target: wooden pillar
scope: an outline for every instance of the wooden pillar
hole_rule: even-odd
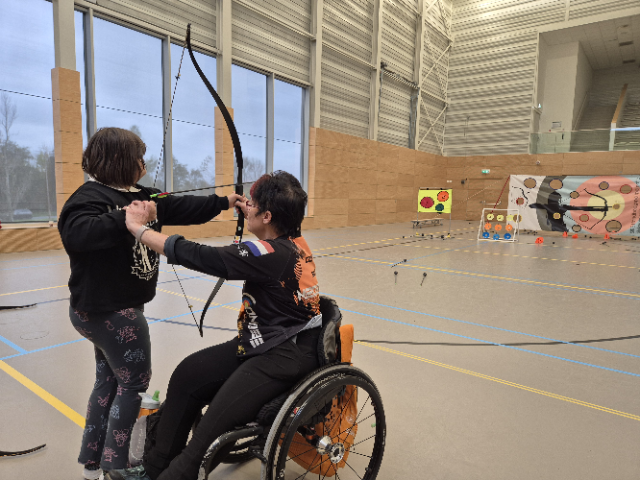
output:
[[[57,213],[59,214],[65,202],[74,191],[84,183],[84,174],[81,167],[83,147],[80,78],[80,73],[74,70],[58,67],[52,70],[52,89],[54,140],[56,187]]]
[[[219,108],[215,106],[215,183],[219,185],[225,185],[234,184],[236,180],[236,164],[232,139],[230,133],[223,116]],[[235,192],[235,186],[216,188],[216,194],[220,196],[226,196]],[[222,212],[221,218],[224,220],[234,220],[234,210],[230,209]],[[229,111],[233,119],[233,109],[229,109]]]

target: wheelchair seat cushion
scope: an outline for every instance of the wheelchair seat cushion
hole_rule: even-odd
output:
[[[352,357],[354,338],[354,326],[351,324],[340,326],[339,333],[340,333],[341,351],[341,362],[346,363],[351,363]]]

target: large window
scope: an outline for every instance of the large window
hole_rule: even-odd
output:
[[[162,40],[101,19],[94,18],[94,50],[96,113],[97,128],[108,127],[116,127],[128,129],[140,136],[147,146],[145,158],[148,174],[139,182],[144,185],[164,189],[164,170],[161,164],[158,169],[158,163],[163,141]]]
[[[287,171],[302,181],[301,173],[303,146],[302,147],[303,106],[304,92],[301,87],[275,80],[274,87],[274,155],[273,169]]]
[[[233,64],[232,71],[232,103],[234,114],[234,122],[240,138],[243,156],[243,181],[248,182],[255,180],[265,173],[266,169],[267,141],[267,76]]]
[[[19,1],[0,1],[0,222],[33,222],[55,220],[56,214],[55,196],[53,118],[51,94],[51,69],[55,67],[55,61],[52,4],[41,0],[23,0]]]
[[[176,92],[173,105],[172,114],[173,191],[179,191],[215,185],[215,131],[214,122],[215,102],[193,66],[188,53],[180,46],[171,44],[171,65],[172,91]],[[216,58],[198,52],[194,52],[197,61],[206,76],[216,89]],[[211,190],[202,190],[192,194],[210,195],[215,192]],[[176,89],[176,78],[180,69],[180,78]]]
[[[273,170],[284,170],[302,180],[302,138],[304,90],[300,87],[281,81],[236,65],[234,65],[232,71],[232,100],[234,112],[234,120],[241,140],[244,159],[244,181],[253,181],[266,172]],[[273,99],[273,111],[269,106],[268,99],[271,95]],[[273,129],[268,128],[269,122],[273,122]],[[269,131],[273,131],[272,138],[269,138]],[[273,163],[270,167],[270,157]]]
[[[166,39],[123,26],[104,18],[90,17],[92,11],[75,11],[75,36],[76,68],[80,75],[84,146],[95,129],[112,126],[128,129],[139,135],[147,146],[146,159],[148,174],[140,183],[166,190],[205,189],[195,194],[209,195],[212,191],[204,188],[223,182],[216,178],[215,104],[181,45],[168,43]],[[55,168],[51,89],[51,70],[55,65],[52,3],[42,0],[0,1],[0,117],[0,221],[12,222],[56,220]],[[232,110],[244,153],[244,181],[251,182],[270,170],[287,170],[302,181],[304,89],[239,65],[232,65]],[[218,72],[215,56],[194,52],[198,62],[215,87]],[[174,91],[170,125],[165,124]]]

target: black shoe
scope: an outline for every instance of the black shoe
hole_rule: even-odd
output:
[[[151,480],[149,476],[147,475],[143,466],[138,466],[136,467],[123,469],[111,470],[105,473],[105,480]]]

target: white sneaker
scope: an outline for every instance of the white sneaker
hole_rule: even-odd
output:
[[[104,478],[103,473],[103,469],[99,468],[95,470],[90,470],[85,467],[83,471],[83,478],[86,480],[103,480]]]

